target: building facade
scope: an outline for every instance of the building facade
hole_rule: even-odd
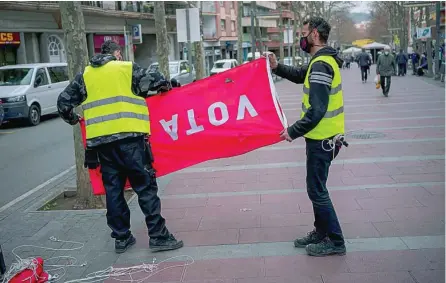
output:
[[[66,62],[66,48],[59,10],[58,2],[30,2],[24,1],[20,2],[6,1],[0,3],[0,65],[46,62]],[[81,2],[83,8],[87,41],[88,55],[91,56],[100,52],[100,47],[103,42],[110,39],[115,41],[123,47],[126,59],[133,60],[144,67],[148,67],[152,63],[157,61],[156,48],[156,34],[153,11],[153,5],[148,2],[111,1],[107,2],[95,1]],[[183,7],[174,2],[167,2],[166,7],[167,24],[169,43],[169,60],[180,60],[180,49],[176,37],[175,8]],[[142,44],[133,44],[131,33],[133,25],[141,25],[142,39]]]
[[[205,1],[200,2],[202,14],[202,19],[203,45],[205,56],[206,70],[210,70],[212,67],[214,62],[220,59],[228,59],[237,57],[237,42],[238,38],[237,21],[237,15],[238,11],[237,6],[237,1]]]

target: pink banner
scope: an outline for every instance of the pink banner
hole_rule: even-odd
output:
[[[150,138],[155,161],[154,166],[159,177],[209,160],[240,155],[256,149],[282,141],[279,135],[286,125],[286,119],[277,99],[275,88],[266,58],[261,58],[230,70],[204,79],[183,87],[174,89],[164,95],[152,97],[147,100],[150,116],[152,134]],[[90,171],[94,194],[104,194],[104,190],[99,169]],[[85,138],[85,124],[81,123],[83,134]]]

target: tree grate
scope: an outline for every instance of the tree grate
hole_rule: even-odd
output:
[[[384,133],[375,132],[371,132],[357,131],[359,132],[355,132],[347,134],[347,138],[358,139],[373,139],[382,138],[386,136]]]

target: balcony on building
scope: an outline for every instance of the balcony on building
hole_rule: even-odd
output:
[[[216,3],[213,1],[202,1],[201,4],[202,15],[204,16],[207,15],[217,15]]]
[[[84,15],[118,17],[133,19],[154,19],[154,2],[132,1],[81,1],[82,8]],[[51,12],[59,12],[59,3],[55,1],[4,1],[0,3],[0,10],[32,11]],[[165,5],[166,17],[169,19],[174,19],[176,14],[175,10],[181,8],[185,8],[186,4],[181,2],[171,1],[165,1]]]
[[[275,10],[277,7],[276,2],[272,1],[256,1],[256,6],[259,7],[265,8],[271,10]],[[251,5],[251,1],[243,1],[243,6],[249,6]]]

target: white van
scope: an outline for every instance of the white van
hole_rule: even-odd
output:
[[[261,57],[261,53],[259,52],[255,52],[255,56],[253,59],[253,55],[252,52],[249,52],[247,55],[247,60],[242,64],[245,64]]]
[[[4,120],[21,119],[27,120],[28,124],[34,126],[39,124],[42,115],[57,113],[57,99],[59,95],[69,83],[68,72],[66,63],[38,63],[32,64],[13,65],[0,67],[0,99],[4,109],[5,115]]]

